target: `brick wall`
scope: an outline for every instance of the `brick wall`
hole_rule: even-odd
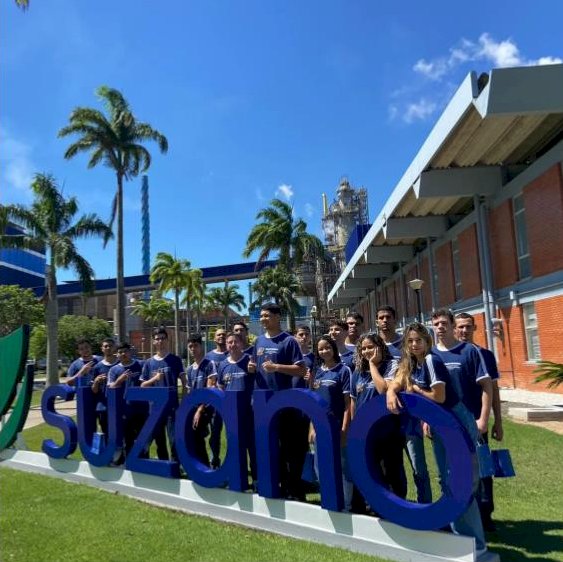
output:
[[[477,233],[475,223],[458,235],[458,242],[460,261],[460,269],[462,284],[462,297],[465,299],[475,297],[481,294],[482,287],[479,260],[479,253]]]
[[[489,215],[490,237],[492,267],[493,271],[495,288],[502,288],[517,282],[518,280],[518,266],[517,262],[512,209],[512,200],[507,200],[494,209],[491,209]]]
[[[438,307],[448,306],[455,301],[455,291],[451,243],[447,242],[435,250],[435,257],[438,276],[439,290],[438,289],[439,297]]]
[[[523,192],[528,240],[532,271],[533,276],[537,277],[563,269],[563,181],[560,164],[556,164],[541,176],[528,185]]]

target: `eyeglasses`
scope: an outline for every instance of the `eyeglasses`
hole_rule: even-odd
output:
[[[164,341],[168,338],[162,337],[156,337],[152,339],[154,339],[154,341]]]

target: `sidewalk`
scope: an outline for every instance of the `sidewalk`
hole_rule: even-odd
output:
[[[508,402],[510,405],[515,404],[521,404],[539,407],[544,406],[559,406],[563,407],[563,394],[554,392],[553,393],[545,392],[535,392],[519,389],[506,389],[500,388],[500,394],[501,402]]]

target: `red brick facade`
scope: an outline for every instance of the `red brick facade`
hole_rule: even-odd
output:
[[[506,200],[496,208],[491,210],[489,216],[489,221],[492,265],[495,288],[502,288],[518,282],[518,268],[514,230],[512,204],[512,200]]]
[[[439,247],[435,251],[435,256],[438,279],[438,307],[450,306],[455,300],[455,287],[451,243],[447,242]]]
[[[460,266],[462,297],[465,299],[475,297],[481,294],[481,278],[479,260],[479,253],[476,226],[475,223],[458,235],[458,244],[460,259]]]

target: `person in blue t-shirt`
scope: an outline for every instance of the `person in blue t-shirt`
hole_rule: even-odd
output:
[[[304,364],[306,369],[306,373],[304,377],[296,376],[292,378],[292,388],[308,388],[312,385],[313,379],[312,377],[316,360],[315,355],[311,348],[312,344],[311,332],[309,327],[305,325],[301,325],[296,328],[295,335],[296,340],[302,353]]]
[[[361,334],[363,333],[364,320],[363,316],[359,312],[351,311],[346,315],[347,335],[345,342],[346,347],[351,351],[354,352],[356,351],[357,343]]]
[[[346,457],[344,453],[344,449],[346,442],[346,435],[350,421],[350,382],[351,372],[349,368],[341,362],[339,353],[335,342],[330,336],[324,335],[317,340],[315,350],[319,365],[314,372],[313,390],[319,394],[327,403],[329,407],[329,413],[335,417],[341,430],[341,439],[342,477],[344,496],[344,511],[351,512],[352,506],[353,485],[347,474]],[[309,432],[309,442],[316,450],[316,435],[314,426],[311,422]],[[317,456],[315,454],[315,468],[319,476]]]
[[[341,362],[347,366],[348,366],[351,372],[355,369],[355,349],[350,349],[345,343],[348,333],[348,328],[347,323],[339,319],[332,319],[329,324],[328,335],[335,341],[339,354]]]
[[[220,464],[221,434],[223,426],[223,422],[221,416],[213,409],[209,407],[209,413],[211,417],[209,444],[212,453],[211,468],[218,468]],[[214,350],[208,352],[205,357],[214,362],[216,369],[218,368],[219,364],[227,358],[228,354],[226,343],[227,331],[222,328],[218,328],[215,333],[214,340],[216,346]]]
[[[439,309],[432,314],[432,323],[436,337],[437,343],[432,349],[442,360],[448,369],[453,384],[462,401],[475,418],[480,434],[485,434],[488,430],[488,423],[492,402],[492,382],[483,358],[478,348],[473,344],[456,340],[454,336],[454,321],[453,314],[448,309]]]
[[[243,347],[242,349],[243,353],[251,357],[254,353],[254,345],[249,344],[248,337],[249,333],[248,326],[243,321],[239,320],[233,324],[232,333],[239,335],[242,339],[242,343]]]
[[[255,389],[269,389],[275,392],[292,388],[292,378],[296,376],[301,377],[305,376],[306,370],[301,351],[295,338],[288,333],[281,330],[281,308],[273,303],[261,306],[260,322],[265,332],[257,338],[253,357],[249,364],[249,371],[255,373]],[[286,409],[279,414],[280,467],[280,481],[282,497],[305,500],[305,493],[301,478],[303,468],[302,449],[299,443],[294,440],[295,430],[302,418],[301,413],[293,409]]]
[[[230,391],[239,391],[244,392],[250,406],[254,384],[254,374],[248,372],[248,365],[251,359],[248,355],[243,353],[243,340],[240,335],[233,333],[228,333],[226,340],[227,349],[229,356],[217,366],[217,385],[221,390]],[[253,417],[251,414],[248,419],[242,420],[245,422],[247,435],[250,437],[247,449],[250,461],[251,475],[254,484],[257,480],[256,455],[254,441],[254,428]]]
[[[92,391],[96,397],[96,415],[102,432],[107,435],[107,401],[106,397],[107,379],[110,368],[116,364],[115,351],[115,341],[111,338],[105,338],[101,344],[101,349],[103,356],[94,366],[89,373],[92,380],[91,385]]]
[[[80,386],[90,386],[92,381],[88,375],[90,371],[99,360],[99,357],[92,354],[92,347],[90,342],[85,339],[81,339],[76,342],[76,347],[79,357],[71,363],[67,371],[67,377],[64,384]]]
[[[356,370],[352,373],[351,386],[351,409],[352,417],[373,398],[386,392],[388,381],[393,379],[397,368],[397,364],[390,355],[384,341],[374,333],[369,333],[361,336],[357,345],[357,351]],[[405,440],[401,431],[400,419],[393,416],[388,416],[379,422],[374,452],[375,464],[380,482],[398,496],[405,499],[407,491],[407,483],[403,463],[403,451]],[[365,501],[359,502],[359,493],[355,490],[354,511],[365,512]]]
[[[489,375],[492,381],[492,409],[494,417],[494,421],[491,430],[492,438],[498,441],[502,441],[503,437],[502,415],[498,382],[499,378],[499,374],[495,356],[493,352],[485,348],[477,346],[482,355]],[[496,526],[492,518],[492,514],[494,510],[493,477],[485,477],[480,479],[478,495],[478,502],[485,530],[491,532],[496,531]],[[474,317],[467,313],[460,313],[455,315],[455,327],[454,332],[457,339],[462,342],[474,343],[473,339],[476,328]],[[488,433],[483,433],[483,438],[488,444]]]
[[[199,389],[203,389],[217,385],[217,375],[215,363],[209,359],[205,358],[202,338],[200,334],[191,334],[188,339],[188,350],[193,360],[192,364],[188,367],[187,376],[188,392],[192,392]],[[197,409],[193,419],[193,428],[195,432],[195,440],[196,450],[195,455],[203,465],[210,466],[206,443],[206,438],[209,432],[209,426],[211,414],[211,409],[202,403]]]
[[[455,416],[468,433],[473,442],[477,442],[479,434],[474,418],[461,400],[454,384],[450,373],[438,355],[432,352],[432,339],[430,333],[422,324],[416,322],[409,325],[405,330],[404,352],[400,362],[395,379],[388,384],[387,397],[387,407],[393,414],[400,414],[403,407],[397,392],[404,391],[417,393],[439,404]],[[484,532],[476,499],[472,497],[466,511],[450,524],[454,533],[474,537],[478,554],[486,551]],[[440,436],[435,433],[432,442],[440,477],[440,484],[444,495],[449,495],[449,480],[445,449]],[[473,458],[473,479],[474,493],[476,492],[479,479],[479,473],[475,452]],[[425,432],[430,436],[431,429],[423,423]],[[423,450],[422,440],[420,439],[419,448]],[[409,439],[417,439],[413,435]]]
[[[167,433],[172,459],[178,461],[174,442],[175,432],[174,428],[175,422],[175,411],[178,405],[178,379],[182,384],[182,393],[187,389],[187,381],[182,360],[177,356],[168,351],[168,335],[165,328],[155,328],[152,335],[155,354],[144,362],[141,379],[141,387],[165,387],[175,394],[173,408],[166,421],[155,428],[153,437],[157,448],[157,455],[160,460],[169,460],[169,456],[166,438]]]
[[[385,343],[391,356],[398,361],[401,359],[402,351],[402,338],[396,331],[396,311],[391,305],[380,305],[376,312],[376,320],[378,333]]]
[[[109,369],[107,380],[107,384],[108,392],[115,388],[125,387],[125,391],[130,387],[136,387],[140,386],[140,378],[142,371],[142,367],[139,361],[133,359],[131,355],[131,346],[126,342],[117,344],[117,363]],[[124,418],[124,430],[125,454],[129,453],[143,426],[148,413],[147,408],[147,404],[143,402],[133,401],[126,403]],[[116,464],[120,464],[124,461],[123,456]],[[147,456],[146,451],[142,456]]]

